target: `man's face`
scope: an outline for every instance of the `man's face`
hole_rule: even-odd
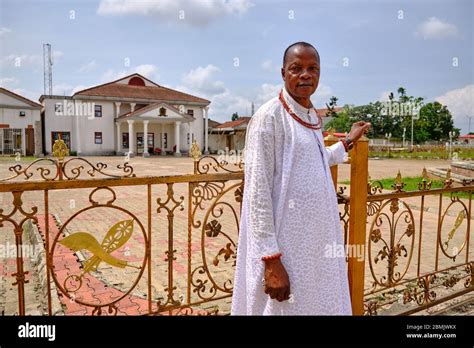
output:
[[[319,84],[320,72],[320,65],[319,58],[315,50],[311,47],[299,46],[294,46],[287,54],[285,66],[281,70],[282,75],[287,91],[292,95],[299,98],[309,98],[316,90]]]

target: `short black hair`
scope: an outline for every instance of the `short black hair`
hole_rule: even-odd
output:
[[[283,61],[283,67],[285,66],[288,52],[291,48],[298,46],[309,47],[315,50],[319,60],[319,53],[315,47],[311,44],[306,42],[301,42],[303,41],[294,43],[287,47],[285,51],[284,50]]]

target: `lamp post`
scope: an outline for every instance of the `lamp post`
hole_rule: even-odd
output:
[[[406,131],[406,127],[403,128],[403,133],[402,137],[403,139],[402,146],[405,147],[405,141]]]
[[[388,140],[388,155],[390,158],[390,139],[392,135],[391,133],[386,133],[385,136]]]
[[[452,159],[452,139],[454,135],[455,135],[453,131],[451,131],[448,133],[449,137],[449,158]]]

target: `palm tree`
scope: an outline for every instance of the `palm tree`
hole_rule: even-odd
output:
[[[397,91],[399,93],[400,97],[404,97],[406,93],[406,89],[402,87],[399,87]]]

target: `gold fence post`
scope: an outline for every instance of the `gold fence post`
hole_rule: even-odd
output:
[[[349,283],[353,315],[364,315],[364,290],[366,246],[367,196],[368,170],[368,138],[362,137],[354,146],[351,152],[350,205],[349,224],[349,242],[348,247],[353,253],[349,255],[348,264],[348,269]],[[363,254],[362,260],[354,251],[361,251]]]
[[[199,160],[202,155],[200,148],[196,140],[193,140],[190,151],[189,152],[189,156],[193,158],[194,168],[194,174],[198,174],[198,164]]]
[[[330,146],[338,142],[339,138],[335,136],[334,135],[335,129],[333,128],[329,128],[328,131],[329,134],[324,138],[324,143],[326,147]],[[338,171],[338,167],[339,166],[335,165],[330,167],[331,174],[336,192],[337,192],[337,185]]]

